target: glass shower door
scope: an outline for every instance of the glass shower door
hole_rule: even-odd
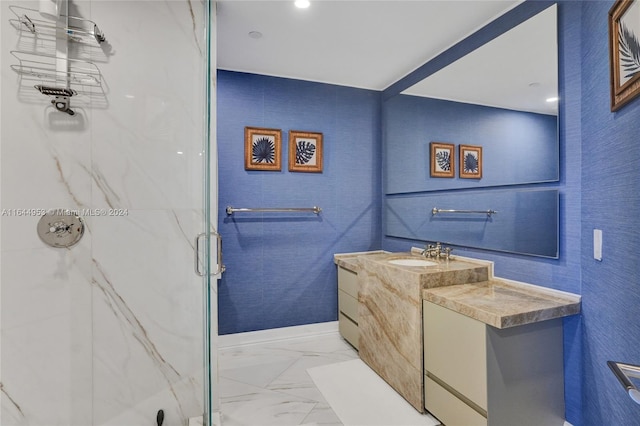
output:
[[[0,230],[0,337],[1,425],[97,425],[188,424],[201,424],[208,402],[210,313],[209,236],[211,228],[210,165],[208,100],[209,93],[208,2],[70,0],[65,2],[73,22],[40,14],[41,1],[0,1],[0,102],[0,206],[3,212]],[[80,242],[68,248],[50,247],[35,233],[42,212],[64,208],[82,220],[85,228]],[[72,114],[51,103],[52,98],[33,87],[65,85],[75,92],[68,100]],[[85,41],[75,25],[85,21],[95,22],[105,38]],[[95,72],[90,85],[82,71],[60,73],[60,59],[69,68],[79,64]],[[50,80],[45,71],[33,76],[25,72],[32,60],[55,73]],[[28,52],[29,59],[17,59],[15,52]]]

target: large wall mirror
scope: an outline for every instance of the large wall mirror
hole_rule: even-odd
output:
[[[384,112],[385,166],[385,193],[392,194],[464,188],[487,187],[557,181],[559,177],[558,102],[549,99],[557,98],[558,89],[556,5],[553,5],[428,77],[385,101]],[[453,160],[455,178],[434,178],[430,176],[430,141],[456,145],[456,156]],[[482,146],[482,177],[478,179],[459,179],[460,165],[457,150],[458,145]]]
[[[390,237],[427,241],[438,241],[456,245],[553,258],[558,258],[559,192],[545,183],[559,181],[557,5],[539,2],[524,2],[424,66],[426,77],[419,81],[420,69],[395,85],[384,99],[383,120],[385,203],[385,234]],[[454,147],[451,160],[455,172],[434,177],[430,166],[432,141]],[[460,144],[481,148],[482,174],[475,177],[461,176]],[[445,209],[476,210],[494,209],[499,212],[493,217],[470,215],[431,216],[433,207]],[[474,41],[474,35],[494,31],[486,43]],[[468,48],[463,44],[470,39],[481,46]],[[440,66],[448,54],[456,58]]]

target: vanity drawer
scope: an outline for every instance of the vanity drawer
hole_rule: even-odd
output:
[[[424,354],[424,369],[470,400],[482,409],[487,410],[487,368],[486,345],[486,325],[481,322],[432,303],[424,301],[423,306]]]
[[[425,408],[447,426],[487,426],[487,419],[469,406],[425,375]]]
[[[339,312],[339,331],[341,336],[357,349],[359,349],[359,332],[358,325],[351,320],[343,314]]]
[[[358,288],[357,275],[356,273],[341,267],[338,267],[338,288],[346,293],[351,296],[357,299],[358,295]]]
[[[358,303],[357,299],[351,296],[345,292],[339,289],[338,294],[338,301],[339,311],[348,317],[352,320],[357,324],[358,322]]]

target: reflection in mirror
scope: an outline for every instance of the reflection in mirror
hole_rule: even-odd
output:
[[[553,115],[557,115],[557,102],[547,102],[547,98],[557,98],[557,50],[556,5],[543,11],[455,62],[402,92],[406,94],[509,109]]]
[[[557,33],[557,6],[553,5],[526,19],[514,20],[509,30],[398,94],[385,100],[383,109],[385,180],[385,226],[386,236],[421,241],[440,241],[456,245],[553,258],[558,257],[558,229],[559,195],[557,191],[540,188],[512,188],[508,186],[555,182],[559,180]],[[456,145],[455,153],[450,164],[456,170],[452,177],[431,177],[429,144],[433,142]],[[482,154],[482,173],[476,178],[461,178],[462,165],[458,150],[461,145],[480,147]],[[491,218],[447,217],[433,218],[430,213],[437,201],[444,203],[439,207],[472,210],[491,208],[501,211],[499,216]]]
[[[394,196],[387,199],[386,220],[386,232],[387,236],[412,240],[433,241],[473,248],[488,248],[493,250],[540,257],[557,258],[559,251],[557,234],[559,230],[559,191],[554,189],[549,190],[489,191],[476,191],[460,196],[456,193],[439,192],[418,197],[404,196]],[[465,212],[465,214],[444,213],[432,214],[433,208]],[[487,215],[486,210],[493,210],[495,214]]]
[[[385,130],[386,194],[406,193],[448,189],[484,187],[557,181],[559,177],[559,149],[557,125],[557,101],[547,103],[547,99],[557,98],[557,47],[556,6],[554,5],[531,18],[385,102],[384,110]],[[435,179],[429,177],[429,157],[428,146],[430,142],[483,146],[483,179]],[[456,177],[459,170],[459,159],[455,159]]]

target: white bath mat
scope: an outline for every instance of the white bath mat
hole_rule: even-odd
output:
[[[416,410],[369,367],[359,359],[311,368],[307,371],[329,404],[345,426],[433,426],[441,424],[430,415],[422,415]]]

